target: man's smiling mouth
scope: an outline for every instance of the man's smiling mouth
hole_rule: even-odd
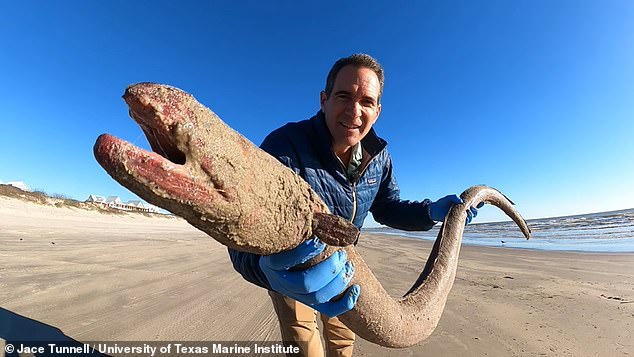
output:
[[[358,129],[362,126],[349,125],[341,122],[339,124],[345,128],[348,129]]]

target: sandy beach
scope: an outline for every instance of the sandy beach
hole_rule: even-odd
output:
[[[180,219],[149,217],[136,214],[112,215],[72,208],[59,208],[0,197],[0,340],[6,341],[53,336],[85,341],[280,341],[277,320],[265,290],[245,282],[231,267],[226,248]],[[463,246],[457,277],[439,326],[430,338],[417,346],[405,349],[386,349],[359,339],[355,352],[358,356],[634,356],[634,254],[597,254],[537,251]],[[358,248],[386,289],[394,296],[401,296],[416,279],[432,247],[429,242],[390,236],[363,234]]]

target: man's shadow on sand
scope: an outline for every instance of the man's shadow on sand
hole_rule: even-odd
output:
[[[39,346],[45,347],[45,353],[33,353],[34,356],[59,356],[59,354],[50,354],[48,343],[54,343],[59,346],[78,347],[84,346],[84,344],[66,335],[58,328],[26,317],[0,307],[0,339],[5,340],[5,346],[1,346],[7,356],[20,356],[16,351],[9,353],[5,347],[11,345],[17,349],[21,344],[32,347]],[[85,354],[79,354],[79,356],[107,356],[97,352]]]

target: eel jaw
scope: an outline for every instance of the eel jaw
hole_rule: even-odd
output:
[[[122,185],[148,202],[166,209],[177,214],[182,210],[193,205],[198,206],[204,205],[206,196],[208,201],[218,194],[192,179],[185,167],[172,162],[157,153],[144,150],[109,134],[101,134],[94,145],[94,154],[96,159],[109,175]]]

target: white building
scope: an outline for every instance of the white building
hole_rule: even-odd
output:
[[[108,196],[106,199],[104,196],[94,195],[89,195],[88,199],[85,202],[97,204],[107,207],[128,211],[137,211],[155,213],[159,213],[160,209],[153,205],[143,202],[139,200],[132,200],[125,203],[117,196]]]
[[[105,204],[106,202],[105,197],[96,195],[89,195],[88,199],[84,202],[93,203]]]
[[[4,182],[0,181],[0,184],[10,185],[11,186],[21,189],[21,190],[30,192],[32,190],[22,181],[16,181]]]

